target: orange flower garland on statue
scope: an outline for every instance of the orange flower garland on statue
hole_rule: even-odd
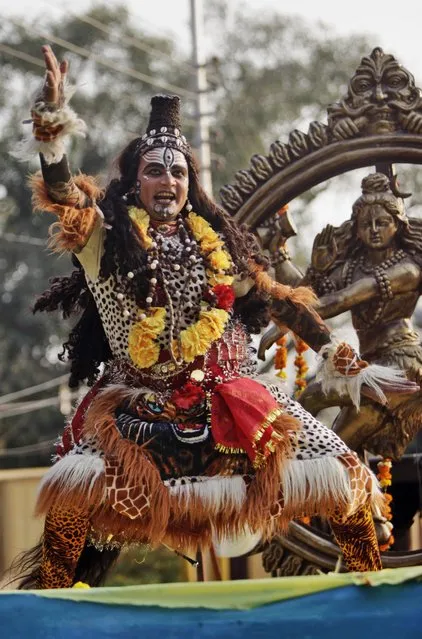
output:
[[[286,371],[287,361],[287,335],[284,335],[276,341],[277,349],[275,355],[274,365],[277,371],[276,376],[286,380],[287,375]]]
[[[233,276],[230,272],[233,265],[231,257],[225,248],[224,243],[206,220],[192,211],[187,218],[187,222],[194,238],[198,243],[207,265],[206,272],[208,284],[215,300],[214,307],[204,300],[201,304],[198,321],[180,332],[179,338],[170,346],[175,357],[180,358],[186,363],[190,363],[197,357],[205,354],[213,343],[222,336],[230,316],[229,311],[234,300],[232,290]],[[128,352],[134,364],[139,368],[147,368],[153,366],[159,359],[160,349],[157,339],[164,330],[167,312],[164,307],[151,307],[148,311],[140,310],[138,315],[142,318],[131,327],[128,342]],[[136,229],[143,248],[148,251],[152,245],[152,240],[148,233],[150,218],[146,210],[129,207],[129,215]],[[146,312],[150,313],[145,317]]]
[[[385,516],[388,521],[392,520],[391,504],[392,500],[392,495],[387,492],[388,487],[392,486],[392,473],[391,475],[392,461],[390,458],[386,458],[378,462],[377,466],[379,471],[377,477],[384,493],[386,504],[386,512]],[[386,544],[380,545],[380,551],[387,551],[394,543],[394,536],[391,534]]]
[[[298,398],[305,388],[307,384],[306,379],[306,375],[309,369],[306,360],[303,356],[303,353],[307,351],[309,347],[302,339],[296,336],[296,343],[295,345],[297,354],[295,358],[294,363],[296,368],[295,391],[295,398]]]

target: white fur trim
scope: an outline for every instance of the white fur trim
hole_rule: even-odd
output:
[[[30,161],[37,153],[42,153],[47,164],[57,163],[61,161],[65,152],[65,140],[70,136],[86,137],[87,126],[84,121],[78,117],[74,110],[66,103],[62,108],[52,111],[47,111],[45,103],[39,102],[36,106],[36,111],[42,116],[43,124],[47,124],[52,126],[63,125],[63,130],[59,133],[55,139],[47,142],[39,141],[32,136],[32,128],[17,145],[16,149],[10,152],[11,155],[21,161]]]
[[[333,363],[333,357],[339,344],[338,340],[331,343],[323,347],[318,354],[320,358],[316,375],[316,381],[320,382],[322,390],[326,394],[331,391],[335,391],[340,395],[348,395],[351,399],[355,407],[359,410],[361,394],[361,388],[363,383],[373,390],[381,403],[386,403],[387,400],[383,390],[388,390],[389,385],[392,390],[398,390],[402,387],[405,392],[408,382],[403,371],[393,368],[372,364],[361,370],[360,374],[353,376],[346,376],[337,371]]]
[[[96,481],[105,471],[104,459],[96,455],[72,454],[68,454],[53,465],[42,478],[37,494],[41,494],[44,489],[54,484],[58,490],[70,491],[76,489],[86,493],[89,498]]]
[[[215,513],[231,508],[240,511],[246,499],[246,484],[241,476],[225,477],[215,476],[192,483],[189,478],[185,478],[185,483],[181,485],[180,480],[175,486],[168,486],[170,494],[177,497],[187,505],[192,498],[197,498],[201,500],[205,506]]]
[[[213,545],[215,552],[218,557],[238,557],[246,554],[254,549],[260,541],[262,537],[262,533],[259,531],[254,533],[247,527],[244,532],[234,537],[228,536],[219,537],[215,534],[213,534]]]
[[[284,462],[281,471],[281,484],[285,509],[290,512],[295,510],[298,514],[302,512],[309,514],[317,513],[319,503],[328,499],[334,503],[342,504],[347,503],[351,504],[353,499],[349,476],[347,470],[343,464],[334,457],[322,457],[317,459],[305,460],[292,460]]]

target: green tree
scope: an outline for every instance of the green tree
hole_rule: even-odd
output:
[[[213,150],[225,160],[214,173],[216,188],[231,180],[235,171],[248,165],[250,157],[255,153],[266,153],[271,142],[278,138],[284,140],[293,128],[306,128],[312,120],[323,118],[328,104],[338,99],[346,90],[347,82],[363,55],[367,55],[372,48],[366,37],[337,37],[326,26],[313,24],[299,17],[287,16],[276,10],[261,12],[248,8],[247,2],[240,6],[233,16],[228,0],[220,0],[208,6],[208,27],[216,37],[214,50],[218,51],[217,75],[219,87],[214,96],[217,126]]]

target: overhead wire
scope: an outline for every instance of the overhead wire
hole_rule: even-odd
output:
[[[84,57],[92,59],[115,71],[142,81],[147,81],[140,77],[145,75],[129,69],[126,70],[118,65],[114,65],[111,63],[107,63],[94,53],[90,54],[88,50],[83,50],[87,53],[81,53],[81,51],[75,52]],[[12,57],[14,57],[36,65],[45,69],[45,64],[33,56],[25,54],[25,56],[23,56],[21,51],[0,43],[0,50]],[[185,90],[169,85],[159,84],[160,88],[169,88],[174,89],[180,93],[184,92]],[[196,120],[188,117],[184,117],[184,122],[195,127],[197,124]],[[70,46],[63,44],[59,45],[72,50],[71,47],[83,49],[69,43]],[[185,93],[189,95],[189,97],[195,96],[195,94],[187,91]],[[54,35],[52,37],[45,35],[45,38],[53,41]],[[148,78],[151,76],[144,76]],[[135,76],[132,74],[138,74]]]
[[[129,67],[125,67],[111,61],[96,53],[62,38],[53,35],[33,26],[28,26],[27,30],[32,32],[41,37],[53,43],[68,49],[76,54],[94,61],[100,65],[141,81],[147,84],[192,98],[197,98],[196,93],[194,92],[157,79]],[[20,24],[16,19],[10,19],[15,24]]]
[[[34,56],[13,48],[0,42],[0,50],[7,54],[20,59],[27,62],[34,64],[43,68],[45,68],[44,62]]]
[[[23,415],[32,412],[49,407],[59,406],[60,402],[60,398],[57,395],[53,397],[37,400],[30,402],[25,402],[19,405],[12,407],[5,406],[4,408],[0,409],[0,420],[3,419],[19,415]]]
[[[0,405],[5,404],[20,398],[29,396],[55,387],[67,382],[68,378],[68,374],[65,374],[39,384],[35,385],[16,391],[9,393],[0,397]]]
[[[196,75],[196,69],[194,65],[176,59],[172,55],[167,53],[132,36],[125,35],[119,39],[123,43],[128,44],[138,49],[150,54],[161,57],[169,61],[173,64],[182,68],[192,75]],[[98,30],[111,36],[114,35],[113,29],[108,25],[101,21],[88,15],[81,14],[73,10],[66,9],[66,13],[71,15],[78,20],[93,27]],[[43,2],[51,6],[55,6],[51,0],[43,0]]]

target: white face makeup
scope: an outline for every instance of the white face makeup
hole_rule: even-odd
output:
[[[160,222],[167,222],[175,220],[185,204],[187,199],[189,182],[188,173],[188,165],[184,154],[177,150],[169,147],[157,147],[146,152],[141,158],[138,173],[138,179],[140,183],[140,198],[143,205],[153,220]]]
[[[175,149],[168,147],[158,147],[146,152],[143,156],[148,163],[152,163],[161,164],[169,171],[174,165],[184,166],[187,170],[187,163],[184,155],[179,151]]]

